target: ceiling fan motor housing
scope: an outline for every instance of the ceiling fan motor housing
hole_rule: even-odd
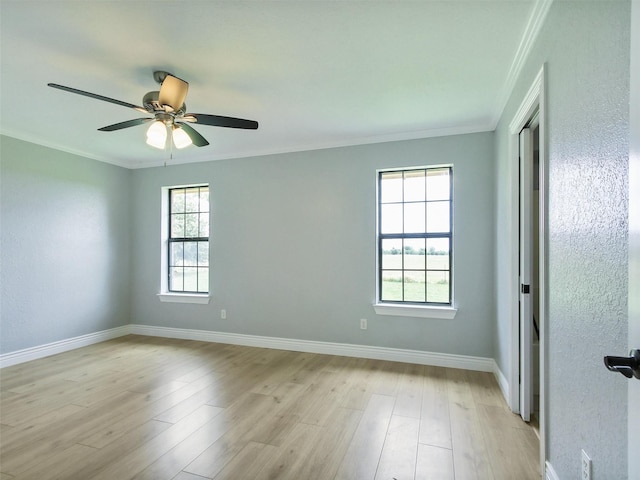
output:
[[[162,113],[166,113],[166,109],[164,107],[159,101],[159,91],[151,91],[144,95],[142,102],[143,106],[149,113],[153,114]],[[183,115],[186,111],[186,105],[184,102],[179,110],[173,111],[174,115]]]

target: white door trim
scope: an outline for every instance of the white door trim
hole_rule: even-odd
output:
[[[509,386],[509,403],[513,413],[519,413],[520,394],[519,387],[519,309],[518,302],[520,285],[518,278],[519,260],[518,256],[519,244],[519,231],[518,227],[519,209],[518,203],[519,189],[519,133],[527,124],[537,110],[539,117],[539,186],[540,190],[539,219],[539,256],[540,260],[539,269],[540,293],[539,297],[540,367],[540,457],[542,471],[544,471],[546,458],[546,437],[547,373],[546,356],[547,330],[547,261],[548,235],[547,231],[548,179],[546,104],[546,79],[545,66],[543,65],[509,125],[510,195],[510,245],[509,252],[510,278],[507,303],[510,314],[510,363]]]

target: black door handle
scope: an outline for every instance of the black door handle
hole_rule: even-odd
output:
[[[636,377],[634,378],[640,379],[640,350],[636,349],[632,349],[629,357],[607,356],[604,357],[604,362],[607,369],[614,372],[618,372],[629,378]]]

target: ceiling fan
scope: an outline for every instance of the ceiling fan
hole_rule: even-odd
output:
[[[244,129],[258,129],[258,122],[251,120],[223,116],[204,114],[186,113],[186,106],[184,102],[188,89],[188,82],[164,71],[156,71],[153,75],[155,80],[161,85],[159,91],[152,91],[145,94],[142,100],[142,107],[115,99],[81,90],[53,83],[47,83],[50,87],[127,107],[152,116],[130,120],[106,126],[98,129],[100,131],[114,131],[147,123],[152,122],[147,131],[147,144],[163,150],[167,145],[168,131],[171,131],[171,139],[176,148],[183,148],[192,144],[198,147],[209,146],[209,142],[192,127],[191,123],[213,126]]]

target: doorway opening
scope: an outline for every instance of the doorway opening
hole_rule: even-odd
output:
[[[524,128],[519,133],[519,243],[518,254],[520,292],[519,297],[519,315],[518,319],[519,331],[520,373],[520,413],[523,419],[531,424],[539,432],[540,406],[540,294],[540,135],[539,112],[536,110]]]
[[[509,403],[512,411],[535,426],[540,440],[540,460],[543,473],[546,465],[546,424],[545,407],[547,402],[546,385],[547,303],[547,209],[548,199],[546,151],[546,110],[544,86],[545,70],[543,65],[509,125],[511,194],[510,243],[510,284],[508,300],[511,322],[511,368],[509,380]],[[523,173],[528,177],[525,181],[521,179]]]

